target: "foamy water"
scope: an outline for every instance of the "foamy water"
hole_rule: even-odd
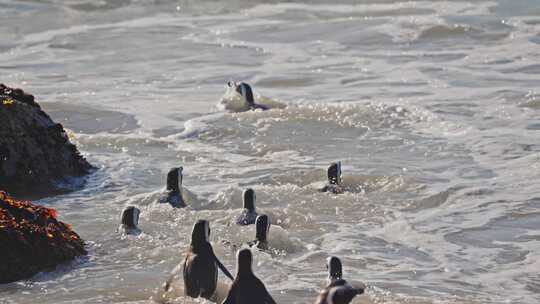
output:
[[[535,0],[459,1],[311,1],[290,3],[243,1],[104,0],[30,1],[0,0],[0,82],[21,87],[35,95],[44,109],[65,126],[80,149],[99,170],[87,178],[85,189],[39,202],[54,208],[88,242],[89,256],[28,280],[0,286],[0,303],[149,303],[161,296],[160,287],[183,257],[194,221],[204,218],[210,221],[215,252],[232,272],[235,268],[235,247],[255,238],[255,229],[232,225],[240,210],[242,190],[250,186],[256,190],[258,210],[271,216],[270,252],[255,252],[254,269],[278,303],[312,303],[325,280],[325,260],[328,255],[341,256],[347,280],[364,282],[369,288],[352,303],[538,303],[540,297],[540,193],[537,184],[540,177],[540,96],[540,2]],[[230,80],[250,82],[258,100],[288,105],[265,112],[223,113],[217,106]],[[184,166],[184,184],[192,193],[189,209],[175,210],[156,203],[169,167]],[[319,192],[329,162],[341,160],[348,192],[338,196]],[[141,208],[141,235],[135,237],[116,234],[120,211],[129,204]],[[177,303],[195,303],[188,299],[169,294],[165,299]]]

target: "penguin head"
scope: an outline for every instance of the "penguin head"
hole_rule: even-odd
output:
[[[253,93],[250,85],[244,82],[242,82],[238,84],[234,83],[236,92],[237,92],[242,96],[245,101],[250,107],[255,105],[255,103]],[[230,83],[229,81],[229,85],[230,87]]]
[[[167,190],[172,191],[179,191],[182,184],[183,177],[182,173],[183,171],[183,167],[175,167],[170,169],[167,175]]]
[[[342,172],[341,171],[341,162],[339,161],[334,163],[333,163],[329,166],[327,171],[328,181],[330,184],[337,185],[341,183]]]
[[[255,210],[255,204],[256,196],[254,190],[251,188],[247,188],[249,189],[244,190],[243,195],[243,208],[249,210],[247,211],[254,212]]]
[[[210,234],[209,222],[205,220],[199,220],[194,224],[192,232],[192,239],[191,244],[195,247],[196,247],[202,244],[208,243]]]
[[[339,258],[334,256],[331,256],[327,258],[328,277],[331,281],[333,279],[337,279],[342,278],[342,264]]]
[[[237,277],[243,274],[251,274],[252,272],[252,253],[250,249],[246,248],[242,249],[237,252]]]
[[[267,236],[271,225],[268,216],[263,214],[264,215],[259,215],[256,219],[256,239],[259,241],[265,241],[267,240]]]
[[[137,229],[139,219],[140,211],[139,209],[133,206],[127,206],[123,211],[121,217],[121,224],[125,227],[129,229]]]

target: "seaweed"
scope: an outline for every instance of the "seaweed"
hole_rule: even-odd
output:
[[[87,254],[83,241],[78,234],[73,231],[70,226],[58,220],[56,210],[38,205],[28,201],[15,200],[4,191],[0,191],[0,262],[0,284],[11,282],[30,277],[41,271],[52,269],[59,264],[72,260],[78,256]]]

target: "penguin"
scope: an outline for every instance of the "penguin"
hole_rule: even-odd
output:
[[[159,203],[169,203],[172,207],[177,208],[182,208],[186,207],[182,194],[182,183],[183,177],[182,173],[183,171],[183,167],[176,167],[170,169],[167,175],[167,184],[165,192],[161,195],[159,199]]]
[[[355,296],[364,293],[364,287],[354,287],[342,278],[342,264],[339,258],[332,256],[327,259],[327,265],[328,272],[327,285],[320,293],[315,303],[316,304],[349,304]]]
[[[210,300],[216,289],[218,273],[218,266],[225,275],[234,280],[233,276],[230,273],[214,254],[213,249],[209,241],[210,230],[208,221],[204,220],[198,220],[193,227],[191,244],[185,257],[182,268],[184,283],[184,289],[187,296],[194,298],[202,297]]]
[[[256,196],[254,190],[251,187],[243,191],[243,209],[240,215],[236,218],[236,223],[241,226],[254,224],[257,216],[255,205]]]
[[[236,277],[232,284],[226,299],[221,304],[274,304],[276,303],[267,290],[264,284],[254,274],[252,270],[252,254],[250,249],[245,248],[238,251],[237,256],[237,272]]]
[[[263,214],[264,215],[259,215],[256,219],[256,224],[255,222],[256,230],[256,239],[253,241],[248,243],[248,244],[251,248],[255,247],[261,250],[267,250],[268,248],[268,243],[267,238],[271,224],[270,223],[268,216]]]
[[[328,183],[319,191],[324,192],[330,192],[336,194],[342,193],[344,192],[343,188],[341,184],[342,179],[341,162],[339,161],[331,164],[330,165],[327,170]]]
[[[237,93],[241,95],[245,104],[244,103],[244,108],[246,111],[249,110],[257,110],[255,109],[268,110],[269,108],[270,107],[260,104],[256,104],[254,98],[253,92],[251,86],[248,84],[244,82],[239,83],[233,82],[228,82],[227,84],[229,88],[234,88]]]
[[[122,233],[127,234],[135,235],[141,232],[138,226],[140,211],[139,209],[133,206],[127,206],[123,211],[121,215],[121,223],[119,229]]]

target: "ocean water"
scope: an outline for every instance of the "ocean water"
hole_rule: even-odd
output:
[[[270,215],[275,225],[270,229],[272,253],[255,252],[254,269],[278,303],[312,303],[325,280],[325,257],[333,254],[343,259],[345,279],[366,283],[368,289],[352,303],[538,303],[540,299],[540,45],[540,0],[448,1],[282,1],[64,0],[0,0],[0,82],[21,87],[33,94],[49,114],[68,129],[72,139],[98,171],[88,177],[84,189],[39,201],[55,209],[88,243],[89,256],[24,281],[0,286],[0,303],[150,303],[161,297],[160,286],[182,259],[194,221],[203,218],[210,220],[215,252],[232,272],[235,268],[235,249],[228,244],[240,244],[255,237],[253,228],[238,228],[231,224],[241,208],[241,190],[254,187],[259,211]],[[283,103],[288,107],[264,112],[226,113],[216,108],[230,80],[250,82],[258,99]],[[170,167],[184,166],[184,184],[194,195],[189,209],[175,210],[155,203]],[[349,192],[338,196],[317,192],[329,162],[341,160]],[[116,232],[121,210],[129,204],[141,208],[140,237],[125,237]],[[176,303],[203,303],[172,294],[164,299]]]

